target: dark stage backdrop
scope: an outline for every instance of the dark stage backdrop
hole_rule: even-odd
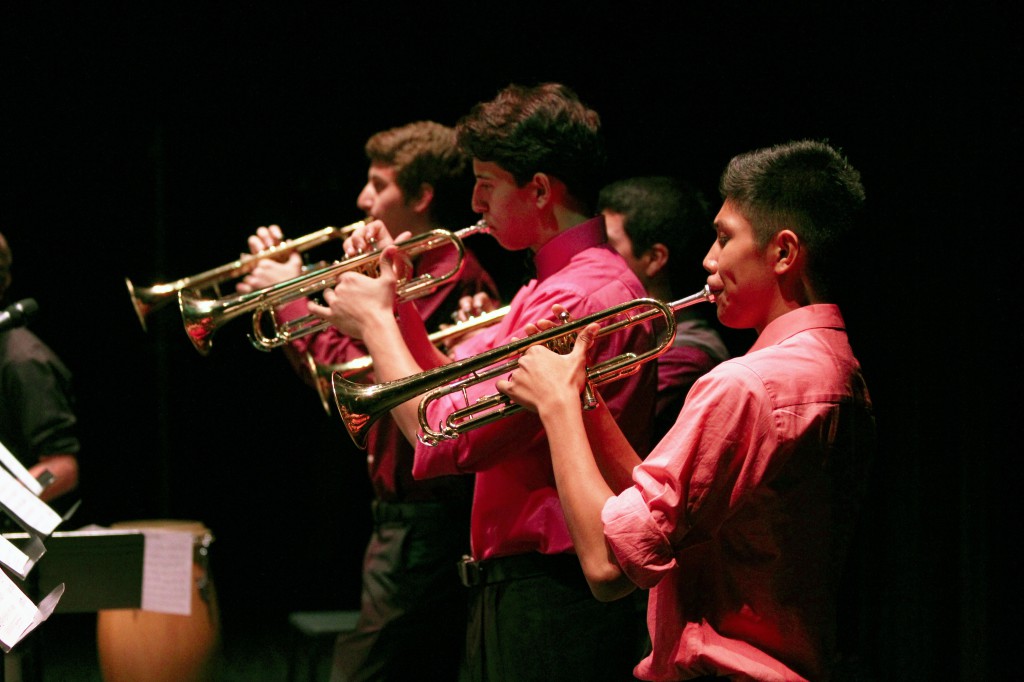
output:
[[[1009,286],[1020,254],[1011,233],[1019,224],[1010,161],[1020,159],[1020,44],[1006,16],[957,3],[552,3],[487,9],[479,3],[423,3],[414,9],[350,2],[313,10],[294,3],[247,2],[228,10],[198,3],[7,3],[0,11],[0,226],[15,251],[13,298],[35,296],[42,310],[33,327],[74,370],[82,427],[82,504],[73,526],[141,518],[189,518],[204,521],[215,533],[214,568],[227,623],[295,609],[352,607],[357,603],[360,554],[370,528],[363,456],[280,356],[252,349],[241,319],[218,332],[210,357],[200,357],[187,342],[176,309],[157,312],[144,333],[129,304],[124,277],[145,286],[198,272],[235,258],[256,226],[277,222],[291,235],[358,219],[353,201],[366,176],[361,144],[376,130],[423,118],[450,123],[509,82],[565,81],[603,115],[616,176],[668,172],[688,177],[715,197],[718,172],[734,153],[794,138],[828,138],[863,172],[872,211],[863,253],[850,254],[858,285],[844,310],[878,408],[881,446],[850,568],[844,616],[845,647],[880,679],[984,679],[1000,672],[1020,594],[1009,586],[1019,483],[1008,425],[1019,407],[1019,305]],[[519,258],[502,258],[484,236],[477,244],[511,290]]]

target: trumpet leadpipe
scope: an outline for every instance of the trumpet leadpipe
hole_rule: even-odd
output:
[[[258,349],[269,350],[283,345],[297,338],[326,329],[330,324],[312,315],[282,322],[278,321],[273,313],[274,308],[289,302],[336,286],[342,273],[354,271],[369,275],[376,273],[382,249],[375,250],[347,258],[319,271],[305,275],[267,290],[262,305],[255,310],[251,340]],[[399,302],[407,302],[428,294],[460,275],[465,259],[464,237],[489,232],[485,223],[480,221],[474,225],[454,232],[442,229],[436,229],[395,244],[402,256],[411,260],[426,252],[448,246],[455,249],[456,257],[452,266],[447,271],[439,273],[427,272],[399,281],[394,295]],[[273,332],[268,334],[263,331],[262,317],[269,313]]]
[[[541,343],[549,347],[570,343],[577,333],[592,323],[605,323],[597,333],[599,338],[657,318],[664,319],[665,327],[660,333],[658,343],[647,351],[617,356],[587,368],[587,385],[598,385],[636,373],[641,365],[659,356],[672,345],[676,331],[675,312],[702,302],[714,302],[714,296],[706,285],[701,292],[670,303],[648,298],[635,299],[492,349],[479,354],[397,380],[371,385],[357,384],[336,373],[332,379],[335,401],[345,426],[356,445],[364,449],[369,428],[384,414],[407,401],[419,397],[420,440],[429,446],[441,440],[455,438],[464,432],[518,412],[523,408],[499,393],[483,397],[473,404],[451,415],[435,429],[427,420],[427,405],[443,396],[464,391],[468,387],[511,372],[518,366],[518,357],[530,347]]]
[[[307,351],[305,355],[305,363],[325,411],[330,414],[331,382],[334,375],[339,375],[350,381],[369,372],[373,367],[373,358],[369,355],[364,355],[342,363],[330,364],[321,364]],[[481,314],[451,325],[447,325],[428,335],[430,342],[438,348],[449,346],[469,332],[492,325],[503,319],[509,310],[509,305]]]

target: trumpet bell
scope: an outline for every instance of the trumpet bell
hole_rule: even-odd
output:
[[[130,279],[126,277],[125,281],[134,310],[144,331],[147,331],[146,318],[153,311],[171,300],[168,296],[163,296],[164,292],[160,289],[166,289],[169,285],[159,285],[147,288],[136,288]]]
[[[202,290],[211,287],[217,289],[221,284],[248,274],[264,259],[276,257],[291,251],[303,252],[334,239],[343,239],[359,227],[364,226],[365,220],[342,227],[328,226],[300,237],[286,241],[255,254],[243,254],[236,260],[206,271],[168,283],[159,284],[144,288],[134,286],[130,279],[126,278],[126,283],[133,306],[144,330],[146,330],[146,318],[154,311],[176,300],[180,292],[186,289]]]
[[[237,315],[230,310],[219,304],[219,299],[205,299],[200,292],[189,289],[185,289],[178,292],[177,296],[186,334],[198,352],[204,356],[208,355],[212,347],[214,332]]]

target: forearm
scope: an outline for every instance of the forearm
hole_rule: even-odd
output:
[[[414,316],[419,322],[418,329],[416,323],[408,319],[401,325],[392,314],[374,317],[364,328],[365,334],[364,341],[373,360],[376,382],[381,383],[398,380],[423,371],[423,367],[419,363],[411,348],[418,348],[418,354],[423,354],[423,344],[430,345],[421,320]],[[408,441],[415,446],[419,429],[418,405],[420,400],[418,396],[392,409],[391,414]]]
[[[599,404],[594,409],[584,412],[584,423],[588,439],[592,446],[596,463],[611,491],[616,495],[633,484],[632,473],[641,460],[619,427],[603,399],[599,396]]]
[[[430,339],[421,313],[412,302],[400,303],[396,309],[396,318],[400,332],[405,340],[411,354],[417,365],[422,368],[427,369],[447,364],[450,360]]]
[[[601,513],[606,502],[614,493],[595,457],[584,418],[578,402],[561,401],[541,413],[541,419],[547,432],[556,484],[564,515],[586,578],[596,598],[602,601],[609,601],[620,598],[632,592],[635,587],[623,573],[605,539]]]

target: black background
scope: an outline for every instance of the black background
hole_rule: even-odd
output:
[[[301,608],[353,607],[357,599],[360,555],[369,527],[364,466],[336,418],[327,416],[280,356],[252,350],[243,321],[219,331],[210,357],[200,357],[186,340],[176,309],[157,312],[143,333],[129,303],[124,277],[144,286],[192,274],[234,259],[255,227],[277,222],[292,236],[361,218],[353,203],[365,177],[364,140],[375,131],[423,118],[450,123],[509,82],[565,81],[602,115],[616,174],[671,173],[687,176],[713,196],[721,167],[736,153],[797,137],[829,138],[862,172],[872,210],[863,253],[855,255],[859,291],[844,311],[877,406],[882,442],[854,555],[844,631],[847,646],[883,679],[982,679],[1000,674],[1017,630],[1008,626],[1021,606],[1015,571],[1021,448],[1009,435],[1019,411],[1020,327],[1015,267],[1019,269],[1020,41],[1009,15],[977,3],[517,3],[335,3],[328,7],[255,1],[216,8],[206,3],[6,3],[0,11],[0,226],[15,252],[13,299],[35,296],[42,310],[32,326],[74,370],[82,429],[82,505],[71,526],[146,518],[192,518],[206,523],[216,535],[214,560],[225,623]],[[499,272],[513,272],[517,258],[492,261]]]

